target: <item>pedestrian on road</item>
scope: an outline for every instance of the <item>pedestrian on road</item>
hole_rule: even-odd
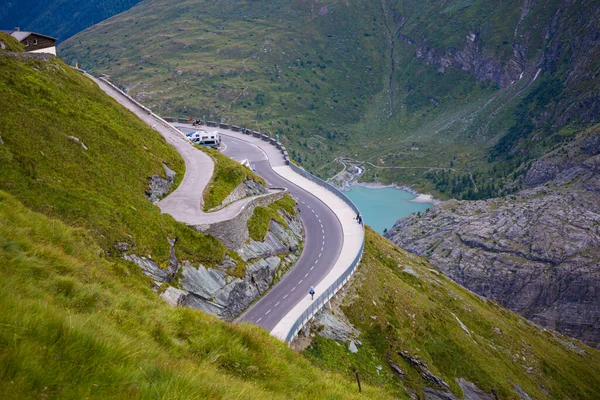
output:
[[[356,217],[357,222],[360,224],[362,224],[362,217],[360,213],[361,212],[359,212]]]
[[[311,300],[315,299],[314,298],[315,291],[313,287],[311,285],[309,292],[309,293],[311,296]]]

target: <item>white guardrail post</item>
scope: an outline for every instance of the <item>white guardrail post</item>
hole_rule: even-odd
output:
[[[321,295],[317,297],[316,302],[311,302],[310,306],[304,311],[292,326],[284,339],[286,343],[290,343],[293,339],[313,316],[322,309],[343,286],[355,272],[361,260],[364,248],[364,234],[359,252],[341,276],[336,279],[334,283],[327,288]],[[291,162],[285,148],[278,141],[273,138],[267,139],[268,135],[262,134],[259,132],[246,130],[246,134],[261,137],[266,141],[279,149],[282,153],[286,162],[292,170],[307,179],[323,187],[331,192],[347,204],[357,215],[359,211],[352,201],[339,190],[332,185],[311,174],[305,170],[297,166]],[[184,134],[162,118],[124,92],[106,78],[101,77],[96,78],[107,84],[119,92],[134,104],[160,123],[181,135]],[[227,124],[225,129],[237,131],[240,128],[231,124]],[[84,70],[78,69],[77,70],[90,77],[94,78]]]

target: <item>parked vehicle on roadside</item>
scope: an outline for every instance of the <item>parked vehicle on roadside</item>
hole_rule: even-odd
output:
[[[212,147],[210,148],[218,149],[221,144],[221,137],[219,133],[215,131],[211,133],[204,131],[195,131],[187,134],[186,135],[190,141],[201,146]]]

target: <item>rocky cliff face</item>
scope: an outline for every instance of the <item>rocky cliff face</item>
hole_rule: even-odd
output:
[[[445,274],[474,292],[492,299],[543,326],[558,330],[594,346],[600,346],[600,240],[600,134],[597,126],[570,143],[557,149],[540,159],[531,167],[524,180],[528,187],[515,195],[497,199],[469,202],[455,200],[442,203],[422,215],[415,215],[399,220],[387,234],[395,243],[416,254],[425,256]]]
[[[262,242],[247,240],[236,252],[239,256],[239,260],[228,256],[224,263],[212,269],[203,265],[195,265],[186,261],[179,263],[175,256],[174,247],[176,243],[172,241],[172,253],[170,262],[165,270],[150,259],[133,255],[125,255],[124,258],[139,265],[145,274],[154,280],[156,290],[160,292],[163,299],[174,306],[188,306],[213,314],[230,321],[240,314],[255,300],[268,290],[275,281],[293,265],[298,258],[303,237],[303,227],[299,214],[291,215],[283,210],[278,210],[285,224],[271,220],[268,234]],[[243,275],[235,271],[243,270]]]

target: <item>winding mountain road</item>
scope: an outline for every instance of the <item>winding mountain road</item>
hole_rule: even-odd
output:
[[[95,81],[102,90],[145,122],[164,137],[167,142],[177,150],[184,160],[186,169],[183,179],[178,187],[171,193],[157,203],[163,213],[169,214],[179,221],[191,225],[210,224],[228,220],[239,214],[254,197],[242,199],[214,212],[204,212],[202,208],[203,204],[203,193],[211,178],[214,171],[214,163],[211,157],[191,144],[183,134],[172,127],[158,122],[156,118],[143,109],[120,91],[105,81],[86,74],[91,79]]]
[[[216,128],[206,128],[209,132],[217,131],[223,136],[223,154],[239,162],[246,159],[257,173],[265,180],[268,186],[277,187],[285,187],[297,201],[305,231],[305,235],[302,254],[295,264],[271,290],[245,312],[237,320],[257,324],[270,331],[300,300],[307,297],[311,286],[316,286],[330,271],[340,254],[344,238],[341,225],[335,213],[317,197],[276,173],[272,167],[285,166],[283,156],[278,151],[269,156],[258,146],[266,143],[257,139],[257,144],[252,144],[253,138],[245,136],[239,137],[233,132]],[[186,133],[197,129],[187,125],[176,124],[177,128]]]
[[[257,138],[217,128],[210,128],[224,136],[224,154],[238,161],[247,159],[258,174],[262,176],[269,186],[285,187],[297,199],[305,232],[304,249],[296,263],[271,290],[244,313],[238,320],[259,325],[270,331],[272,335],[284,340],[294,333],[300,318],[310,309],[315,309],[307,290],[313,285],[316,290],[316,297],[327,291],[328,296],[338,288],[341,275],[347,276],[350,267],[355,266],[361,254],[364,240],[364,232],[362,226],[354,221],[355,211],[343,200],[327,189],[295,172],[287,165],[280,151],[275,147]],[[244,199],[215,212],[205,213],[201,208],[203,192],[214,170],[214,165],[210,157],[190,144],[188,140],[179,131],[104,79],[99,79],[79,70],[97,83],[101,89],[135,114],[163,136],[167,142],[177,149],[184,159],[186,167],[186,173],[178,188],[158,204],[163,212],[173,215],[175,219],[188,224],[205,224],[231,219],[241,211],[250,199]],[[181,130],[195,129],[190,126],[182,126]]]

